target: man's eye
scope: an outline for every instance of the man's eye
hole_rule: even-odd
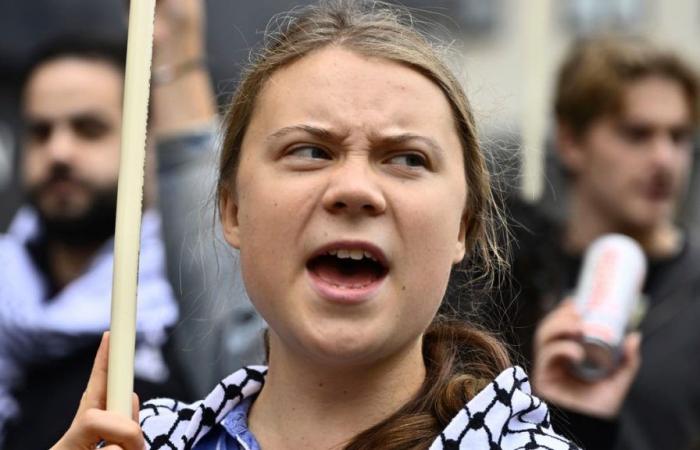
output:
[[[634,143],[639,143],[643,142],[647,140],[652,136],[653,132],[651,128],[643,126],[626,125],[620,128],[621,135],[627,140]]]
[[[406,166],[411,167],[427,167],[427,161],[422,155],[410,153],[408,154],[402,154],[391,157],[387,162],[391,164]]]
[[[29,124],[26,128],[25,132],[27,139],[33,142],[38,143],[43,143],[47,141],[52,131],[52,125],[47,122],[34,122]]]
[[[330,160],[331,158],[330,153],[322,148],[313,146],[301,146],[292,150],[287,154],[300,158],[317,159]]]
[[[674,129],[670,131],[670,136],[672,140],[675,145],[682,146],[692,144],[692,132],[688,129],[683,128],[681,129]]]
[[[110,128],[109,125],[102,120],[92,117],[80,117],[72,120],[71,125],[75,132],[75,133],[84,138],[89,139],[98,139],[107,134]]]

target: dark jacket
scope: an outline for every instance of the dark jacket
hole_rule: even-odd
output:
[[[599,449],[602,434],[611,434],[617,450],[686,450],[700,438],[700,384],[697,380],[700,373],[700,244],[693,235],[687,234],[683,247],[677,254],[665,259],[649,261],[648,275],[643,290],[649,302],[649,308],[640,326],[643,338],[641,347],[642,365],[624,404],[618,422],[612,423],[561,411],[552,415],[560,431],[591,449]],[[562,231],[557,222],[540,213],[537,208],[513,202],[508,209],[512,218],[513,248],[511,277],[482,301],[480,308],[485,309],[490,320],[487,326],[497,329],[511,346],[516,361],[527,368],[531,365],[533,336],[538,322],[576,286],[582,256],[566,254],[561,247]],[[464,284],[464,278],[456,283]]]

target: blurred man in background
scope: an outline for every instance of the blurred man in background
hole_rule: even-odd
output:
[[[57,40],[39,54],[28,69],[23,90],[22,114],[25,126],[22,160],[22,180],[28,203],[14,219],[7,235],[0,237],[0,256],[3,268],[0,272],[0,362],[0,429],[8,433],[5,448],[44,448],[65,425],[75,405],[75,394],[89,374],[91,356],[109,324],[115,212],[119,163],[125,48],[122,44],[96,38],[66,39]],[[176,389],[168,365],[160,352],[167,339],[166,329],[177,321],[177,305],[165,274],[164,251],[160,235],[160,219],[155,211],[147,210],[143,219],[139,279],[139,314],[136,365],[136,389],[153,394],[165,394]]]
[[[67,426],[80,397],[101,332],[109,327],[114,226],[119,155],[125,48],[123,41],[81,35],[79,39],[55,40],[37,56],[26,73],[22,106],[25,129],[22,174],[29,204],[19,212],[6,236],[0,237],[0,263],[9,270],[0,271],[0,381],[0,434],[8,434],[3,449],[46,449]],[[237,271],[219,273],[219,266],[235,267],[235,254],[219,252],[212,231],[216,207],[206,202],[213,190],[218,124],[215,103],[205,59],[204,8],[202,0],[161,0],[157,1],[149,137],[147,185],[141,244],[138,302],[138,325],[135,390],[145,398],[165,395],[186,398],[206,392],[233,367],[262,361],[262,323],[247,299]],[[178,305],[183,319],[176,327]],[[147,207],[159,205],[160,214]],[[156,186],[160,192],[156,201],[153,190]]]
[[[67,424],[74,409],[75,392],[87,378],[93,354],[102,332],[109,327],[112,267],[112,255],[119,162],[125,51],[124,40],[92,36],[57,38],[36,55],[25,75],[22,108],[24,127],[22,179],[28,202],[15,218],[8,234],[0,240],[3,268],[0,295],[0,411],[0,435],[8,434],[4,449],[46,448]],[[177,303],[167,279],[160,216],[150,208],[143,213],[138,300],[138,337],[135,369],[136,391],[146,396],[174,394],[188,396],[172,364],[166,363],[162,350],[170,329],[177,321]],[[158,30],[162,49],[156,48],[156,62],[161,67],[158,83],[177,86],[185,74],[179,58],[188,58],[177,39],[188,35],[175,26],[188,17],[176,16],[178,2],[169,1],[160,3]],[[199,113],[200,98],[184,98],[172,88],[161,88],[156,100],[162,119],[155,128],[173,132]],[[210,92],[207,106],[206,119],[211,121],[214,114]],[[203,59],[185,71],[202,68]],[[152,205],[152,194],[145,202]]]
[[[562,398],[561,391],[567,391],[567,400],[558,405],[570,412],[563,424],[592,449],[606,435],[615,440],[618,449],[684,449],[700,432],[700,389],[695,381],[700,369],[700,326],[700,245],[693,234],[676,224],[676,212],[685,193],[693,156],[693,137],[697,131],[700,112],[698,79],[694,70],[674,53],[658,49],[649,43],[634,39],[598,38],[577,44],[561,67],[555,97],[557,151],[569,181],[569,212],[561,225],[530,217],[521,218],[526,226],[515,231],[518,238],[513,266],[515,279],[521,290],[515,301],[514,342],[534,365],[532,372],[534,389],[544,398]],[[566,304],[549,313],[575,286],[581,264],[581,255],[593,240],[607,233],[622,233],[635,239],[643,249],[650,265],[643,289],[649,306],[641,325],[641,367],[634,378],[636,343],[627,343],[621,367],[609,377],[594,383],[579,380],[570,373],[570,363],[582,354],[564,328],[578,320],[576,311]],[[545,365],[559,365],[561,380],[539,378]]]

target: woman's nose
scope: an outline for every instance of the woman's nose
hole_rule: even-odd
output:
[[[382,214],[386,208],[386,199],[378,178],[379,175],[375,173],[368,161],[347,159],[329,176],[333,177],[328,184],[322,200],[324,208],[334,214],[342,214],[359,215],[364,214],[372,216]]]

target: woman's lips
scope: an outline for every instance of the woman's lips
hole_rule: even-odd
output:
[[[363,302],[372,298],[381,287],[389,271],[386,257],[383,251],[377,246],[369,242],[344,240],[329,243],[321,247],[312,254],[306,265],[306,270],[309,275],[310,284],[316,293],[323,298],[333,302],[350,304]]]
[[[321,297],[332,302],[348,304],[356,304],[365,302],[371,300],[380,289],[386,278],[386,274],[380,277],[374,278],[362,284],[356,283],[340,283],[323,278],[320,274],[307,268],[307,271],[312,289]]]

